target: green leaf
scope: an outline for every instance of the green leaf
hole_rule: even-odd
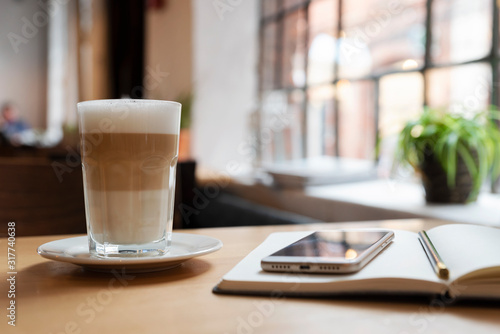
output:
[[[470,174],[473,181],[473,188],[471,194],[469,198],[473,198],[478,192],[481,186],[481,182],[479,178],[479,174],[478,169],[474,160],[468,148],[461,144],[457,146],[457,150],[464,162]]]
[[[446,153],[446,159],[445,170],[447,173],[447,182],[449,187],[455,186],[455,180],[457,164],[457,149],[458,137],[456,133],[451,133],[446,141],[447,152]]]

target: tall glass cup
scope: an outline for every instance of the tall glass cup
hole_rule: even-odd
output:
[[[178,102],[147,100],[127,100],[97,100],[78,103],[78,108],[86,217],[90,253],[99,256],[152,256],[165,254],[170,246],[174,205],[176,164],[177,164],[181,106]]]

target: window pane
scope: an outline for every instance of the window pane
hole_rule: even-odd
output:
[[[301,124],[303,124],[304,93],[298,89],[289,93],[282,91],[277,91],[271,92],[265,95],[262,107],[262,121],[260,138],[262,143],[262,158],[263,162],[275,162],[303,158],[302,149],[302,131]]]
[[[262,12],[262,16],[265,17],[271,16],[277,13],[279,9],[280,0],[261,0]]]
[[[491,47],[492,31],[492,23],[491,16],[492,4],[490,0],[434,0],[433,3],[432,33],[433,43],[431,51],[432,59],[435,63],[461,62],[480,58],[486,56],[489,52]]]
[[[427,75],[428,81],[428,102],[431,107],[448,107],[452,110],[458,111],[464,108],[471,110],[478,110],[486,108],[490,104],[491,84],[491,65],[484,63],[480,63],[447,68],[435,69],[428,71]]]
[[[422,65],[425,51],[425,0],[406,0],[396,1],[374,0],[351,0],[343,2],[342,16],[343,15],[344,30],[341,35],[341,40],[339,56],[339,73],[341,77],[346,78],[362,77],[372,73],[379,73],[393,69],[409,69],[418,67]]]
[[[291,8],[298,5],[302,4],[306,2],[306,0],[284,0],[284,8],[287,9]],[[267,0],[263,0],[265,1]]]
[[[274,126],[274,120],[279,119],[285,115],[286,115],[287,103],[286,91],[277,91],[267,92],[263,93],[261,109],[262,115],[261,121],[260,136],[262,155],[262,162],[267,163],[273,162],[277,159],[275,157],[277,153],[275,149],[276,134],[279,130]]]
[[[283,60],[282,85],[285,87],[303,87],[305,83],[305,74],[306,34],[307,28],[306,30],[305,10],[300,10],[290,13],[285,17],[284,28]]]
[[[385,76],[380,81],[380,90],[379,103],[380,107],[379,124],[379,129],[381,138],[385,138],[399,133],[407,121],[417,116],[421,110],[423,105],[423,76],[419,73],[404,73]]]
[[[335,133],[334,94],[334,85],[324,85],[308,89],[307,127],[307,153],[308,157],[312,157],[324,155],[335,155],[335,142],[336,138]]]
[[[416,118],[421,112],[423,104],[423,78],[421,73],[412,73],[396,74],[383,77],[380,81],[379,112],[379,134],[380,138],[379,173],[379,177],[389,177],[394,159],[394,154],[397,142],[398,135],[407,121]]]
[[[375,122],[374,99],[374,85],[372,81],[363,81],[351,82],[344,79],[337,82],[337,92],[339,107],[339,155],[343,157],[366,159],[375,159]]]
[[[338,11],[338,1],[326,0],[316,0],[310,4],[308,12],[309,17],[308,58],[308,75],[307,80],[309,84],[329,83],[333,81],[334,75],[334,68],[335,52]]]
[[[288,118],[283,120],[283,124],[287,127],[283,130],[287,132],[288,140],[288,147],[286,147],[287,157],[288,160],[298,159],[303,158],[303,130],[302,126],[304,122],[305,94],[303,90],[295,90],[288,94]]]
[[[275,88],[276,83],[275,74],[277,63],[276,50],[277,52],[277,40],[276,36],[277,32],[277,25],[274,21],[270,23],[265,25],[263,29],[262,42],[262,51],[261,76],[262,90],[266,91]]]

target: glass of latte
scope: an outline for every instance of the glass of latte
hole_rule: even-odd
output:
[[[181,106],[178,102],[147,100],[123,100],[97,100],[78,103],[78,108],[86,217],[90,253],[99,256],[157,256],[165,254],[170,246],[174,209],[175,179],[178,151]]]

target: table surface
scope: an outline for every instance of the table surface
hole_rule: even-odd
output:
[[[226,273],[271,233],[278,231],[312,230],[336,227],[377,227],[403,229],[415,231],[431,228],[446,222],[431,220],[414,219],[389,221],[302,225],[221,228],[190,230],[183,230],[178,232],[208,235],[220,239],[225,246],[217,252],[187,261],[180,267],[156,273],[136,274],[117,280],[113,275],[90,272],[72,264],[52,261],[40,257],[36,252],[37,247],[46,242],[67,237],[61,236],[16,237],[16,328],[7,324],[6,311],[9,287],[6,283],[7,263],[7,239],[0,239],[2,269],[0,281],[1,306],[0,333],[228,333],[330,333],[338,330],[355,333],[500,333],[499,309],[488,305],[464,305],[443,307],[435,304],[410,301],[287,298],[276,300],[266,297],[215,295],[212,290],[222,276]]]

